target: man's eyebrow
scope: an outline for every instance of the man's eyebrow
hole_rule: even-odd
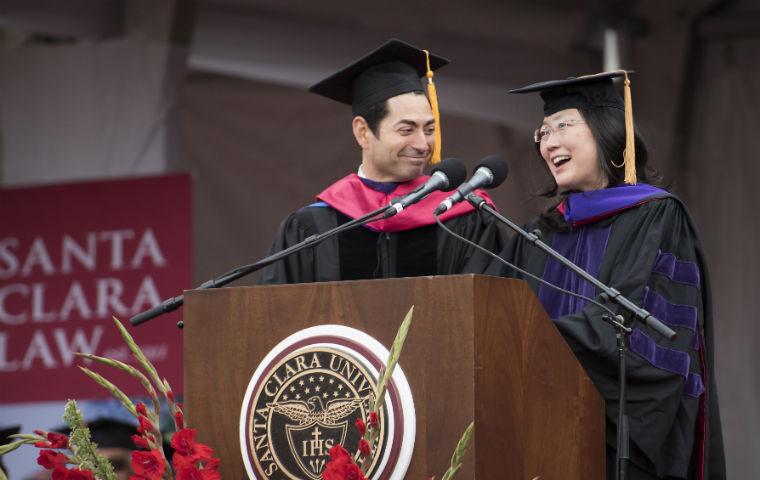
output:
[[[397,122],[396,121],[396,125],[402,124],[411,126],[415,127],[418,126],[418,123],[412,120],[406,119],[402,119]],[[424,126],[428,126],[435,123],[435,119],[431,119],[426,122],[425,122]]]

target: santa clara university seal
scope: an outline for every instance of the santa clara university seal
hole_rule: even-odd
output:
[[[267,354],[252,376],[243,403],[240,422],[240,437],[243,457],[249,477],[253,479],[320,479],[332,446],[340,444],[350,452],[355,453],[361,436],[355,426],[356,419],[361,419],[366,423],[373,405],[379,370],[387,360],[388,352],[378,341],[358,330],[340,325],[325,325],[302,330],[288,337]],[[403,479],[410,460],[415,438],[415,417],[411,391],[402,370],[397,366],[378,414],[379,435],[372,449],[372,457],[367,477],[374,479]]]

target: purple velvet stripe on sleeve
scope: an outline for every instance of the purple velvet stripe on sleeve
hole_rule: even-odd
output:
[[[689,370],[691,357],[685,352],[664,347],[659,345],[651,338],[642,331],[638,329],[634,329],[630,337],[630,350],[646,360],[655,367],[669,372],[683,376],[686,381],[685,391],[688,395],[698,397],[704,391],[704,387],[698,374],[691,373]]]
[[[699,374],[693,373],[689,373],[685,386],[686,394],[693,397],[697,398],[701,396],[705,389],[702,378]]]
[[[697,330],[697,307],[690,305],[683,305],[671,303],[664,297],[658,293],[646,287],[644,293],[643,307],[659,320],[672,327],[679,327],[688,328],[692,333],[695,339],[694,349],[699,350]]]
[[[696,263],[688,261],[680,261],[672,254],[660,251],[653,267],[653,272],[664,275],[674,282],[692,285],[699,288],[700,284],[700,276],[699,269]]]
[[[606,248],[610,232],[610,227],[603,228],[583,227],[569,232],[555,234],[552,243],[552,247],[591,275],[597,277]],[[548,258],[542,277],[546,281],[563,288],[593,298],[595,295],[595,287],[552,258]],[[565,294],[542,284],[539,289],[539,299],[549,316],[554,319],[581,311],[588,302],[582,299]]]

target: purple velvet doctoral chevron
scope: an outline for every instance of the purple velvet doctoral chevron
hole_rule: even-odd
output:
[[[571,194],[565,199],[563,213],[566,221],[574,226],[584,225],[607,217],[655,198],[663,198],[671,195],[667,191],[647,184],[638,184],[636,185],[627,185],[592,191]]]
[[[683,376],[686,380],[685,393],[693,397],[699,397],[704,391],[704,385],[700,375],[689,372],[690,362],[690,357],[688,353],[678,350],[670,349],[657,344],[652,338],[638,328],[634,328],[629,340],[630,350],[648,361],[657,368],[664,370]]]
[[[604,228],[593,228],[585,227],[569,232],[556,234],[553,239],[552,247],[568,259],[593,276],[597,277],[606,248],[610,232],[610,226]],[[591,298],[595,296],[595,287],[553,258],[548,258],[542,277],[546,281],[565,289]],[[568,295],[541,284],[539,291],[539,299],[550,317],[554,319],[559,318],[564,315],[575,313],[583,309],[588,302],[582,299]]]
[[[672,254],[660,251],[653,267],[653,272],[667,276],[671,280],[675,282],[694,286],[699,288],[700,284],[700,278],[699,269],[696,263],[688,261],[680,261]]]
[[[590,274],[596,277],[606,250],[610,232],[609,228],[588,228],[580,227],[653,199],[669,196],[667,191],[645,184],[637,184],[579,193],[570,194],[560,208],[567,222],[579,228],[567,233],[559,233],[554,236],[552,247]],[[549,282],[566,289],[590,297],[595,297],[595,288],[555,260],[551,258],[546,263],[543,278]],[[542,284],[539,291],[539,299],[551,318],[558,318],[564,315],[578,312],[586,305],[587,301],[561,293]]]
[[[653,291],[647,287],[644,289],[643,302],[643,308],[648,311],[659,320],[671,327],[681,327],[688,328],[692,333],[694,337],[694,343],[693,348],[698,351],[700,347],[699,340],[699,336],[697,330],[697,308],[692,305],[682,305],[671,303],[663,296],[657,292]]]

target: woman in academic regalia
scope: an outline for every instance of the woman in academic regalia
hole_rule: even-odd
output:
[[[533,135],[541,163],[551,174],[555,184],[545,194],[556,199],[552,207],[528,224],[527,231],[540,229],[544,241],[607,285],[614,288],[677,332],[677,338],[669,340],[643,324],[632,324],[627,360],[627,411],[630,427],[629,479],[724,479],[725,470],[713,357],[714,326],[711,308],[710,287],[703,252],[694,226],[684,205],[673,195],[650,184],[646,146],[634,131],[627,72],[619,71],[530,85],[510,93],[540,92],[544,102],[544,119]],[[608,479],[615,479],[616,426],[618,407],[618,366],[616,330],[602,319],[603,310],[592,303],[564,294],[526,277],[551,318],[606,401]],[[521,238],[515,238],[500,256],[553,284],[594,299],[598,293],[593,286]],[[523,278],[499,262],[493,262],[488,273]],[[624,77],[625,101],[618,91],[613,78]],[[607,305],[621,314],[627,313],[612,304]]]

